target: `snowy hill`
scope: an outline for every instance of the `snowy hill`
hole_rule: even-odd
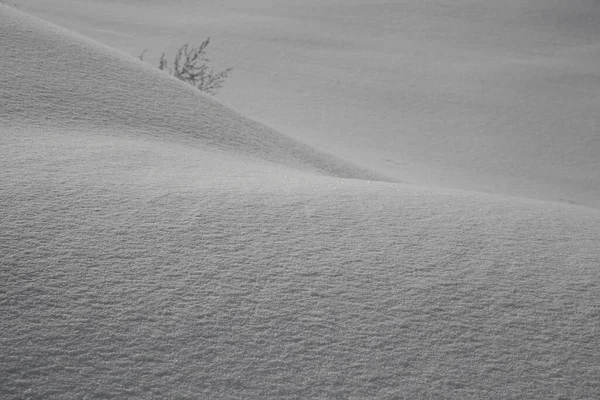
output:
[[[122,133],[143,132],[146,137],[160,140],[183,141],[193,146],[227,149],[261,159],[278,162],[287,165],[321,171],[339,176],[365,178],[383,176],[367,172],[320,153],[290,138],[256,123],[208,98],[189,86],[127,55],[118,53],[66,30],[40,22],[30,30],[22,27],[35,23],[31,16],[6,12],[1,29],[3,40],[0,49],[3,53],[2,67],[7,75],[2,87],[5,94],[4,117],[10,124],[18,124],[23,121],[40,125],[50,129],[118,130]]]
[[[177,45],[198,42],[209,35],[214,39],[210,55],[222,67],[236,68],[222,93],[222,98],[246,115],[309,144],[357,162],[401,182],[501,194],[582,205],[600,209],[600,30],[600,2],[593,0],[334,0],[219,0],[177,0],[176,5],[162,0],[14,0],[25,10],[136,56],[148,47],[147,59],[155,63],[164,49],[171,58]]]
[[[369,180],[376,175],[321,152],[255,122],[126,55],[25,14],[0,5],[0,327],[0,398],[44,399],[49,398],[361,398],[554,398],[594,399],[600,397],[600,211],[546,202]]]

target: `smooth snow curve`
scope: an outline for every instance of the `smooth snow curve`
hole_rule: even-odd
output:
[[[2,84],[3,100],[1,117],[6,124],[18,125],[23,122],[39,124],[49,128],[91,130],[119,130],[121,134],[139,132],[158,140],[184,141],[193,146],[202,146],[228,150],[256,158],[291,166],[349,178],[384,178],[326,155],[255,122],[220,104],[191,87],[139,61],[61,28],[39,21],[34,22],[34,17],[5,11],[0,29],[2,58],[2,67],[5,74]],[[33,26],[29,30],[22,26]]]
[[[342,398],[346,399],[461,398],[594,399],[600,397],[600,212],[593,209],[498,196],[337,177],[346,174],[358,179],[363,172],[256,124],[129,57],[0,5],[0,279],[0,398],[120,398],[161,399]]]
[[[406,183],[469,190],[576,204],[600,209],[600,28],[600,2],[596,0],[405,0],[178,0],[176,6],[164,0],[14,0],[25,10],[136,56],[148,47],[147,60],[155,63],[164,49],[171,58],[177,45],[197,42],[208,35],[214,39],[210,55],[223,67],[232,66],[236,69],[222,91],[222,98],[246,115],[298,139]]]

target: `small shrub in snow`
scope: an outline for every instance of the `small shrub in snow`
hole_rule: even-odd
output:
[[[210,38],[208,38],[197,47],[191,47],[187,44],[180,47],[177,52],[173,64],[173,68],[169,67],[163,51],[159,60],[158,69],[167,71],[173,76],[195,87],[203,92],[213,95],[222,87],[226,79],[233,69],[231,68],[226,69],[216,73],[209,65],[210,60],[206,55],[206,49],[210,43]],[[140,54],[139,59],[143,60],[146,49]]]

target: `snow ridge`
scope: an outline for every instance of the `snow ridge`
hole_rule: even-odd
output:
[[[343,177],[365,179],[386,179],[381,176],[315,150],[310,147],[248,119],[187,85],[131,57],[59,27],[7,7],[2,7],[2,15],[0,51],[4,54],[0,62],[3,73],[2,90],[4,100],[0,117],[5,125],[35,124],[62,130],[94,131],[99,129],[119,131],[119,135],[142,132],[148,139],[184,141],[189,145],[210,147],[302,169]]]

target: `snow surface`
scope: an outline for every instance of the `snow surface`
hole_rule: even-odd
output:
[[[511,197],[378,181],[378,174],[318,150],[257,123],[127,55],[0,4],[0,388],[0,398],[46,399],[51,398],[298,398],[459,398],[598,399],[600,394],[600,214],[596,209]]]
[[[136,56],[148,47],[147,60],[155,64],[163,49],[172,57],[176,46],[213,37],[210,52],[218,66],[236,68],[220,96],[242,113],[316,147],[354,161],[401,182],[503,194],[570,203],[600,208],[600,28],[600,2],[593,0],[269,0],[127,0],[12,0],[25,10]]]

